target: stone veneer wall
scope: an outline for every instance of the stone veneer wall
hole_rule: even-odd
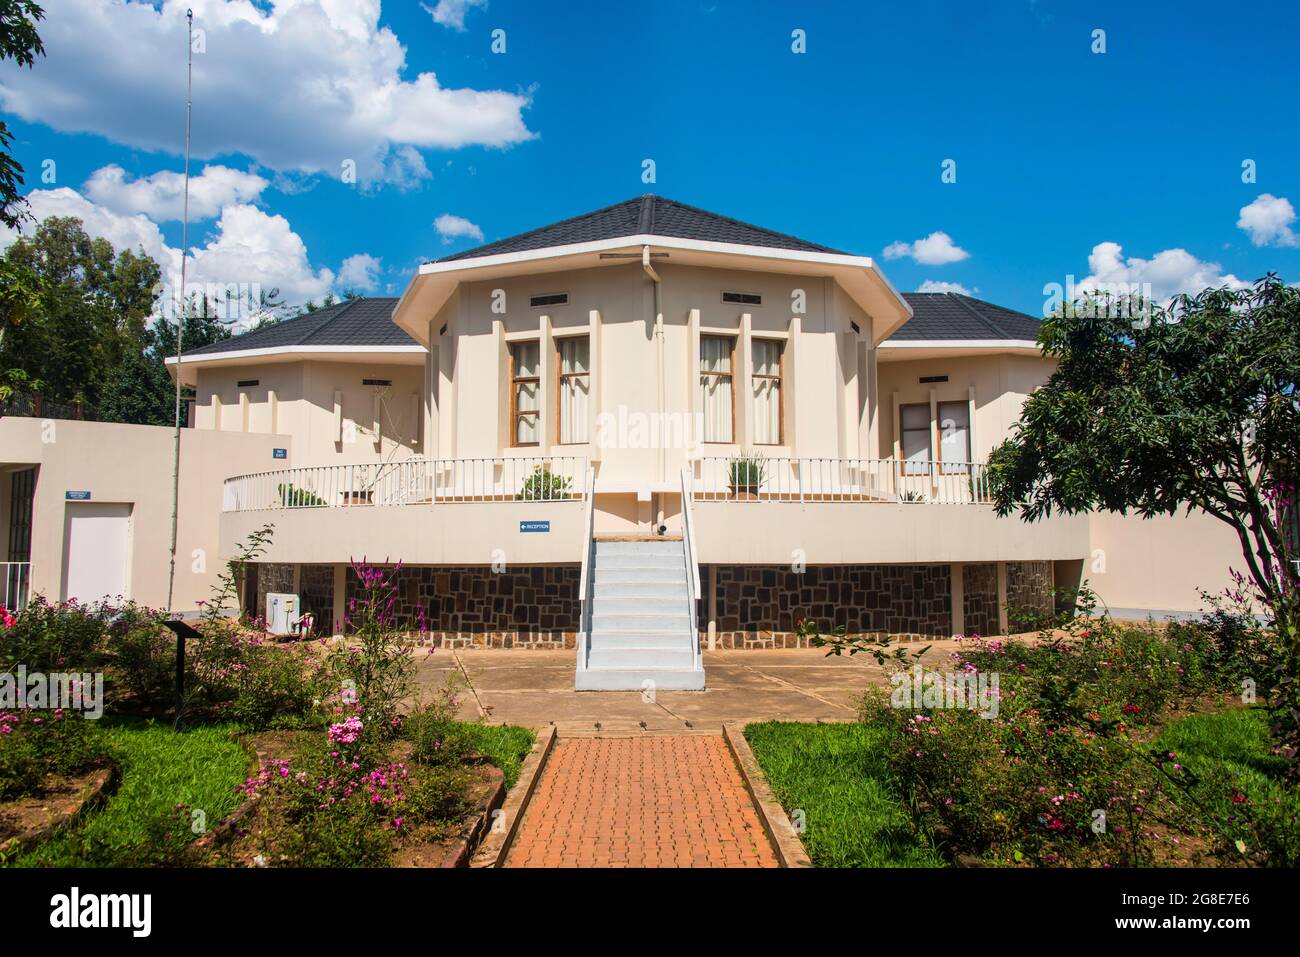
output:
[[[396,613],[398,626],[414,629],[421,627],[420,612],[424,612],[423,624],[433,645],[445,648],[575,648],[580,615],[579,590],[580,566],[522,566],[498,573],[485,566],[443,567],[405,567],[398,571]],[[349,568],[347,596],[349,603],[355,594],[356,576]]]
[[[301,568],[300,587],[304,613],[310,612],[314,618],[314,632],[322,634],[332,634],[334,629],[333,614],[334,570],[333,565],[305,564]]]
[[[717,646],[723,648],[798,648],[802,642],[795,629],[799,619],[814,619],[825,632],[842,624],[850,635],[894,636],[905,639],[929,639],[951,635],[950,568],[945,565],[858,565],[810,566],[801,574],[785,566],[717,566]],[[707,596],[701,603],[701,614],[707,616]]]
[[[999,634],[997,567],[995,563],[967,564],[963,566],[963,613],[965,634],[986,636]]]
[[[1012,631],[1032,630],[1054,615],[1054,579],[1052,563],[1047,561],[1007,562],[1007,598],[1009,617],[1009,626]]]

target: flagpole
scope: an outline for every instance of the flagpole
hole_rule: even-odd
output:
[[[188,191],[190,175],[193,39],[193,12],[191,8],[187,12],[187,78],[184,189],[182,231],[182,256],[180,274],[180,310],[177,321],[174,441],[170,554],[167,600],[167,611],[172,612],[178,537],[179,478],[181,443],[182,382],[183,326],[187,311],[186,282],[186,266],[188,255]]]

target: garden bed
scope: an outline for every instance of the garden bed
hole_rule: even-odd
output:
[[[0,804],[0,859],[19,853],[46,839],[73,821],[87,809],[98,803],[115,781],[116,765],[110,765],[75,775],[50,775],[36,792]]]

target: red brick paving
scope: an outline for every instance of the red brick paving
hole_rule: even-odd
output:
[[[683,735],[615,738],[562,738],[556,742],[507,857],[507,867],[775,867],[778,863],[729,750],[722,736]]]

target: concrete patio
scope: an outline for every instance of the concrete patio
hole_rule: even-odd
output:
[[[867,655],[832,657],[817,649],[705,651],[707,686],[704,692],[662,691],[650,696],[635,692],[579,692],[574,690],[574,651],[492,650],[438,651],[419,658],[418,685],[425,694],[438,690],[453,674],[462,682],[461,713],[463,718],[532,726],[554,723],[567,734],[627,731],[678,733],[695,730],[717,733],[725,721],[759,719],[842,721],[856,717],[856,704],[868,684],[885,682],[881,668]],[[941,665],[956,643],[936,640],[924,661]]]

